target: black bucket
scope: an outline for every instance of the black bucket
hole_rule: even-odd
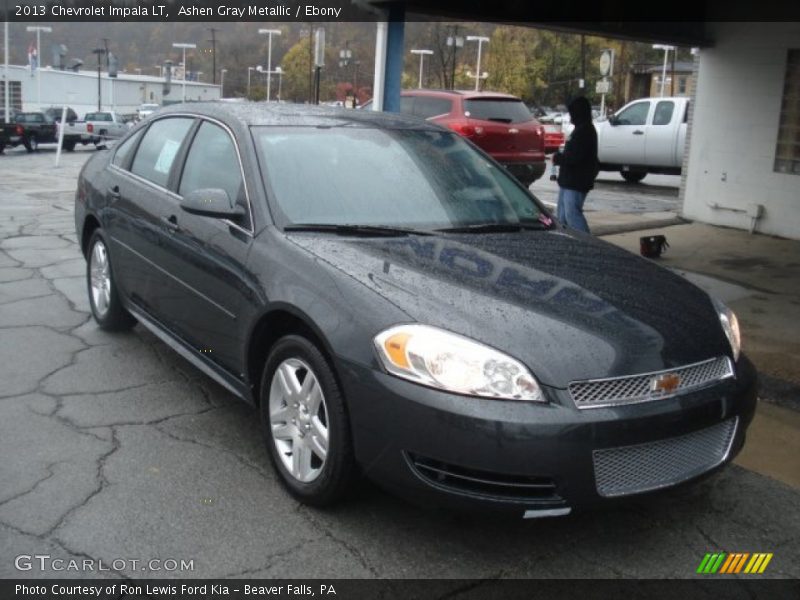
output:
[[[646,236],[640,238],[640,252],[642,256],[649,258],[659,258],[669,245],[664,235],[657,235],[655,236]]]

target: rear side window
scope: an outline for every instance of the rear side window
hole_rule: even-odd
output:
[[[400,112],[404,114],[412,114],[413,107],[415,98],[410,96],[401,96],[400,103]]]
[[[671,122],[674,110],[674,102],[670,101],[659,101],[656,106],[653,119],[653,125],[667,125]]]
[[[197,189],[218,188],[224,189],[233,203],[239,201],[244,204],[244,189],[240,166],[234,143],[230,136],[223,128],[208,122],[203,122],[194,138],[185,163],[179,188],[179,194],[184,195]]]
[[[511,99],[485,98],[465,100],[465,115],[474,119],[500,122],[507,123],[517,123],[531,121],[533,118],[528,108],[521,100]]]
[[[117,147],[112,163],[116,166],[123,167],[127,164],[127,159],[135,146],[137,141],[141,135],[141,130],[130,137]]]
[[[628,107],[621,111],[617,116],[618,121],[620,125],[645,125],[649,111],[650,106],[650,102],[639,102]]]
[[[131,172],[152,182],[163,187],[166,187],[173,162],[194,119],[188,118],[174,117],[161,119],[153,123],[146,132],[138,148],[131,168]]]
[[[452,101],[445,98],[418,96],[415,100],[412,114],[426,119],[437,116],[449,113],[452,109]]]

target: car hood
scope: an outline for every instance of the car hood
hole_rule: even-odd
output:
[[[542,383],[562,389],[575,380],[620,376],[672,368],[731,353],[715,310],[707,294],[675,273],[605,242],[583,235],[556,230],[495,234],[455,234],[393,238],[344,238],[321,234],[290,234],[290,240],[373,291],[408,315],[408,321],[436,326],[473,338],[524,361]]]

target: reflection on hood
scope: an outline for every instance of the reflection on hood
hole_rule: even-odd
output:
[[[569,102],[568,109],[571,121],[576,126],[591,122],[591,106],[587,98],[580,96]]]

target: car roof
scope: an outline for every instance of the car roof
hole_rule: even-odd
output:
[[[522,101],[519,97],[505,93],[488,91],[455,90],[433,89],[416,89],[412,90],[403,90],[400,95],[407,96],[423,96],[427,95],[434,96],[439,96],[460,97],[466,99],[496,98],[516,100]]]
[[[442,130],[439,126],[415,117],[392,113],[358,110],[336,107],[282,103],[250,102],[235,103],[215,101],[171,105],[158,113],[158,118],[175,113],[192,114],[214,118],[224,121],[235,120],[245,126],[313,126],[322,127],[347,126],[388,129]]]

